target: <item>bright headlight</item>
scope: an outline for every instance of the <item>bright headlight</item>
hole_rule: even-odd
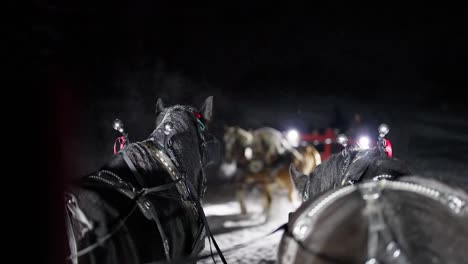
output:
[[[299,146],[300,136],[298,131],[294,129],[292,129],[288,131],[286,136],[288,141],[291,145],[295,147]]]
[[[361,136],[358,141],[358,144],[360,148],[365,149],[369,149],[370,147],[370,141],[369,137],[365,136]]]

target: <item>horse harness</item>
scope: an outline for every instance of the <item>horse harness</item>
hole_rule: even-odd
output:
[[[402,181],[386,180],[385,177],[380,180],[371,181],[356,185],[348,185],[338,189],[329,192],[313,202],[311,206],[300,216],[285,234],[301,247],[305,252],[335,263],[342,263],[341,261],[328,255],[322,254],[317,251],[307,247],[304,243],[308,237],[314,230],[320,216],[329,206],[338,200],[349,195],[354,192],[359,192],[362,198],[365,202],[364,212],[368,220],[367,259],[365,264],[378,264],[385,263],[410,264],[409,256],[400,246],[384,216],[382,200],[386,190],[403,191],[414,193],[439,202],[450,210],[453,215],[468,215],[468,209],[466,197],[456,195],[446,189],[431,187],[427,187],[422,184],[409,181]],[[284,258],[286,263],[292,263],[292,252],[287,252]],[[383,249],[383,254],[378,253]]]
[[[156,224],[162,240],[164,252],[167,261],[171,261],[169,241],[164,230],[153,202],[147,197],[148,193],[153,195],[170,189],[175,188],[180,196],[182,202],[202,223],[192,246],[191,258],[198,254],[197,250],[204,241],[207,232],[223,262],[226,263],[225,259],[214,238],[211,232],[198,195],[195,188],[187,178],[185,173],[178,162],[172,149],[171,134],[171,126],[165,125],[163,134],[170,137],[164,138],[163,144],[159,143],[153,138],[127,146],[119,151],[128,167],[132,172],[141,188],[137,189],[131,183],[123,181],[119,176],[112,172],[105,170],[99,171],[97,175],[92,175],[87,177],[88,180],[101,182],[99,183],[105,187],[109,187],[116,190],[130,199],[134,200],[142,213],[148,220],[153,220]],[[135,163],[131,157],[135,150],[141,153],[147,154],[162,167],[171,178],[172,182],[154,187],[144,188],[145,184],[143,178],[136,168]],[[213,137],[208,141],[204,134],[205,126],[201,119],[201,115],[192,108],[182,110],[189,111],[194,116],[197,124],[197,133],[201,143],[199,146],[201,155],[200,163],[202,176],[200,189],[202,194],[206,191],[206,178],[204,167],[216,158],[214,155],[219,147],[218,141]],[[75,217],[84,215],[76,204],[76,199],[70,194],[66,196],[66,204],[73,204],[73,207],[68,206],[67,216],[67,226],[70,248],[72,254],[69,258],[75,264],[78,257],[89,252],[88,247],[77,252],[76,240],[71,223],[72,216],[80,223],[86,222],[82,218]],[[130,214],[123,218],[126,220],[134,210],[131,210]]]

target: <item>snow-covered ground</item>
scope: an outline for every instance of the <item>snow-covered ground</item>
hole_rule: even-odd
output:
[[[215,234],[215,238],[217,242],[224,254],[228,263],[276,263],[277,252],[277,248],[282,235],[283,231],[279,231],[266,237],[264,236],[270,233],[283,224],[287,222],[289,212],[294,211],[294,205],[286,198],[286,193],[281,190],[276,190],[273,199],[272,206],[268,214],[263,212],[261,194],[254,189],[249,195],[247,201],[248,215],[241,215],[239,205],[235,199],[234,190],[220,190],[209,197],[212,202],[220,195],[224,197],[219,200],[223,200],[229,199],[229,201],[221,203],[211,203],[208,201],[204,206],[211,228]],[[209,243],[207,239],[205,249],[200,255],[209,255],[210,251]],[[214,263],[210,256],[207,258],[196,263]],[[247,246],[238,248],[235,246],[246,243]],[[215,257],[216,262],[221,263],[220,257]],[[214,248],[212,252],[216,252]]]

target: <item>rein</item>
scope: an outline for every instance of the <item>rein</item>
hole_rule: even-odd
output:
[[[223,251],[225,253],[244,248],[264,239],[280,231],[286,231],[287,233],[288,227],[288,223],[284,223],[278,227],[274,230],[266,234],[245,242],[243,243],[238,244],[230,248]],[[174,260],[174,262],[157,261],[144,263],[145,264],[159,264],[180,263],[187,263],[202,260],[207,258],[212,257],[215,255],[219,255],[219,252],[215,253],[212,253],[208,255],[204,255],[194,258],[186,258]]]

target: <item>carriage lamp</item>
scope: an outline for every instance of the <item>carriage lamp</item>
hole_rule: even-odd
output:
[[[358,141],[357,143],[359,147],[359,148],[364,149],[369,149],[370,147],[370,140],[368,136],[361,136]]]
[[[294,129],[292,129],[288,131],[286,136],[289,143],[294,147],[298,147],[299,145],[300,140],[300,136],[298,131]]]

